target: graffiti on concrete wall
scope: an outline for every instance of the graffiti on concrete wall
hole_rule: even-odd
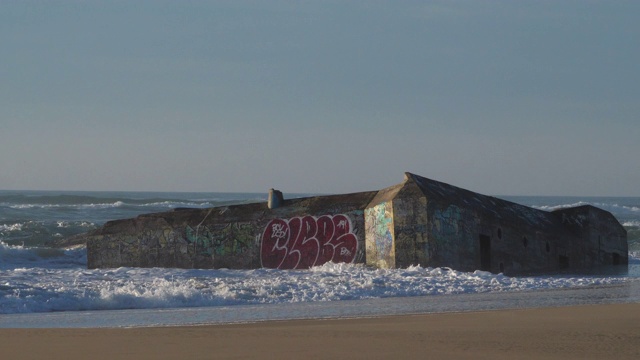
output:
[[[283,269],[302,269],[323,264],[330,261],[351,263],[355,259],[358,243],[350,218],[345,215],[324,215],[319,217],[311,216],[297,217],[289,219],[272,219],[265,228],[261,240],[261,259],[263,267]]]
[[[374,265],[383,268],[388,268],[395,267],[395,258],[393,238],[393,208],[391,202],[385,202],[365,210],[366,237],[367,257],[367,264]]]
[[[459,226],[462,220],[461,211],[457,206],[452,205],[447,207],[444,211],[438,209],[434,212],[433,221],[433,227],[434,233],[444,236],[451,235],[457,235],[460,230]]]
[[[476,267],[476,261],[480,261],[478,253],[479,240],[478,236],[480,229],[480,221],[476,214],[467,212],[455,205],[450,205],[445,208],[436,208],[432,209],[432,221],[430,225],[430,233],[431,237],[430,246],[431,253],[433,257],[439,259],[445,263],[453,263],[470,269]]]
[[[243,254],[254,244],[255,238],[252,225],[249,223],[229,223],[209,226],[201,226],[194,228],[187,226],[186,231],[186,237],[189,243],[194,245],[197,249],[197,252],[203,255],[216,256],[235,256]]]

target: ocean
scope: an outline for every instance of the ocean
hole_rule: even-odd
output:
[[[179,325],[222,323],[301,318],[348,317],[451,311],[462,311],[591,303],[640,302],[640,197],[556,197],[498,196],[504,199],[543,210],[590,204],[611,212],[628,231],[630,263],[626,273],[510,277],[478,271],[462,272],[446,268],[371,269],[361,265],[331,263],[305,270],[276,270],[272,269],[234,270],[225,269],[209,270],[145,268],[87,269],[85,248],[60,249],[49,246],[57,240],[95,229],[110,220],[134,217],[140,214],[165,211],[178,207],[205,208],[266,200],[266,194],[242,193],[67,192],[60,191],[0,191],[0,327],[71,327]]]

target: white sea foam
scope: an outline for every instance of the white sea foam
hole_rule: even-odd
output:
[[[589,205],[590,203],[579,201],[579,202],[568,204],[553,205],[549,205],[531,206],[540,210],[551,211],[562,209],[576,207],[578,206]]]
[[[8,206],[13,209],[18,209],[22,210],[31,209],[53,209],[66,208],[89,209],[114,208],[120,207],[126,204],[121,201],[117,201],[112,203],[80,204],[16,204]]]
[[[215,206],[215,204],[208,202],[171,201],[167,201],[144,203],[132,203],[120,201],[114,201],[116,202],[100,203],[78,204],[12,204],[8,206],[9,208],[22,210],[35,209],[58,209],[62,208],[79,209],[105,209],[126,207],[130,207],[134,208],[138,207],[143,208],[169,208],[184,207],[203,208]]]
[[[6,224],[0,225],[0,231],[10,231],[8,232],[15,231],[22,231],[22,229],[24,225],[23,223],[16,223],[14,224]]]
[[[72,269],[76,267],[86,267],[86,249],[80,248],[66,250],[62,249],[41,247],[29,247],[21,245],[8,245],[0,240],[0,273],[3,279],[11,277],[12,271],[18,268],[36,268],[51,269],[55,270],[59,269],[63,270]]]
[[[58,228],[80,227],[84,227],[89,228],[95,226],[95,224],[90,222],[84,221],[57,221],[56,223]]]
[[[580,201],[575,203],[555,205],[549,205],[531,206],[537,209],[548,211],[552,211],[562,209],[569,208],[586,205],[590,205],[606,210],[615,214],[626,214],[624,213],[636,214],[640,212],[640,207],[636,206],[631,206],[621,205],[614,203],[610,203],[588,202]]]
[[[325,301],[469,293],[497,292],[587,286],[624,282],[624,277],[608,276],[573,276],[511,277],[478,271],[467,273],[445,268],[432,268],[412,267],[404,269],[373,269],[360,265],[330,263],[307,270],[279,270],[267,269],[245,270],[194,270],[153,268],[85,269],[86,253],[85,249],[65,250],[11,246],[0,243],[0,262],[2,278],[0,282],[0,313],[17,313],[84,310],[187,307]]]
[[[202,208],[211,207],[215,205],[209,202],[187,202],[165,201],[162,202],[158,202],[148,203],[139,205],[145,207],[153,207],[170,208],[183,207]]]
[[[94,209],[113,208],[117,208],[127,205],[122,201],[117,201],[115,202],[111,203],[81,204],[75,205],[73,206],[82,209]]]
[[[628,227],[640,227],[640,220],[632,220],[630,221],[626,221],[622,223],[623,226]]]

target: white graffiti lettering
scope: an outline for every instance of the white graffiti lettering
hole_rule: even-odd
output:
[[[266,226],[261,239],[261,265],[268,268],[291,269],[301,269],[321,265],[327,262],[354,262],[359,242],[349,216],[341,215],[324,215],[319,217],[309,216],[286,219],[273,219]]]
[[[285,238],[286,236],[285,224],[273,224],[272,227],[272,231],[271,238],[274,239],[274,238],[280,240]]]

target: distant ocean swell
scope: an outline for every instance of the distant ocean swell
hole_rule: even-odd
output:
[[[8,205],[13,209],[54,208],[83,209],[97,209],[129,207],[135,208],[136,207],[157,207],[164,208],[187,207],[211,207],[216,205],[210,202],[190,202],[168,201],[155,202],[151,203],[147,202],[143,203],[126,203],[122,201],[116,201],[112,203],[98,203],[64,204],[41,204],[37,203],[33,204],[18,204]],[[0,204],[5,206],[8,204]]]

